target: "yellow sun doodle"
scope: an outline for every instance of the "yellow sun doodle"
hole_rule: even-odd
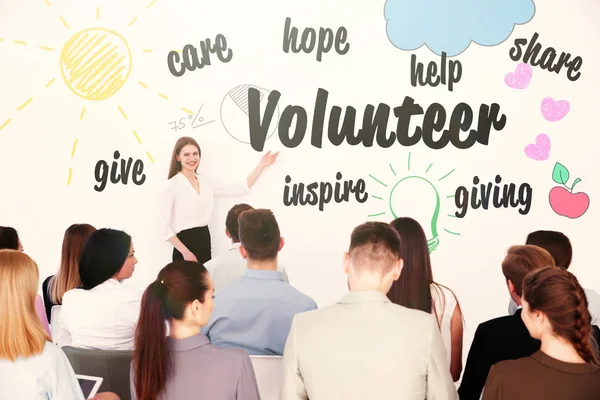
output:
[[[107,100],[121,89],[129,77],[132,69],[132,57],[130,48],[124,38],[115,32],[102,28],[90,28],[73,35],[64,45],[60,55],[61,71],[64,80],[71,91],[86,100]]]

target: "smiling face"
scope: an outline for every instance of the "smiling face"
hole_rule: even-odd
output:
[[[189,144],[183,147],[177,156],[177,161],[181,162],[182,170],[187,170],[191,172],[196,172],[200,159],[200,153],[198,148],[193,145]]]
[[[131,278],[135,269],[135,265],[136,265],[138,261],[134,254],[135,252],[133,245],[133,242],[131,242],[130,249],[126,260],[122,267],[117,274],[116,279],[118,280],[122,280]]]

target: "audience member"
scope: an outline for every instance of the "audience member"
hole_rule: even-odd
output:
[[[464,375],[458,392],[461,400],[479,400],[491,367],[498,362],[529,356],[539,350],[541,342],[531,337],[521,317],[522,310],[520,309],[513,315],[499,317],[480,324],[477,329],[468,355]],[[546,266],[554,266],[554,259],[549,252],[539,247],[531,245],[510,246],[502,264],[502,270],[510,296],[517,304],[521,305],[522,285],[524,277],[530,272]]]
[[[370,222],[359,226],[352,232],[349,250],[346,254],[344,268],[347,275],[350,292],[336,304],[320,310],[299,314],[294,317],[283,358],[283,378],[281,394],[281,400],[308,399],[314,400],[395,399],[457,399],[457,394],[451,377],[442,339],[436,320],[427,313],[393,304],[386,296],[392,284],[400,275],[402,267],[400,236],[390,225],[379,222]]]
[[[210,275],[203,266],[191,261],[176,261],[163,268],[154,282],[150,284],[143,295],[139,323],[136,330],[134,354],[130,374],[132,399],[156,400],[179,399],[213,400],[221,399],[256,400],[260,399],[252,363],[247,353],[240,349],[220,349],[211,344],[206,336],[200,333],[200,328],[208,323],[213,307],[213,296],[214,290]],[[165,320],[169,325],[169,335],[167,338]]]
[[[501,362],[491,368],[483,394],[483,400],[562,400],[566,399],[589,400],[597,400],[600,395],[600,364],[592,346],[591,332],[592,326],[585,293],[574,276],[562,268],[547,267],[529,273],[524,280],[523,285],[522,312],[521,316],[531,336],[541,341],[541,349],[529,357]]]
[[[215,309],[208,324],[203,330],[213,344],[220,347],[239,347],[245,349],[252,355],[282,355],[286,339],[288,335],[292,320],[295,314],[315,309],[317,305],[311,298],[284,282],[282,273],[277,271],[279,250],[283,247],[284,241],[280,234],[278,223],[270,210],[258,209],[243,212],[239,218],[239,235],[241,242],[240,250],[243,257],[247,259],[247,269],[240,279],[216,293]]]
[[[239,250],[240,246],[240,241],[238,232],[239,224],[238,220],[241,212],[254,209],[250,205],[242,203],[232,207],[228,213],[226,219],[226,227],[225,232],[227,237],[231,238],[232,244],[228,251],[224,255],[218,256],[203,264],[210,273],[213,281],[214,286],[217,291],[242,277],[247,268],[246,261]],[[278,269],[282,274],[284,282],[290,283],[284,268],[278,264]]]
[[[572,246],[568,237],[562,232],[546,230],[539,230],[529,234],[526,241],[526,244],[536,245],[545,249],[553,256],[556,266],[561,267],[568,271],[572,258]],[[588,300],[589,311],[592,317],[592,325],[600,325],[600,294],[592,289],[584,289]],[[509,307],[509,314],[514,314],[519,306],[510,298]]]
[[[0,250],[4,249],[11,250],[23,251],[23,245],[16,230],[11,227],[4,227],[0,226]],[[45,312],[43,299],[38,294],[35,298],[35,309],[37,314],[44,329],[49,337],[51,336],[50,326]]]
[[[63,297],[63,302],[59,318],[60,330],[57,341],[59,345],[70,345],[76,347],[106,350],[133,350],[134,334],[140,308],[139,298],[133,290],[121,284],[122,281],[131,277],[137,262],[131,237],[123,231],[108,229],[101,229],[92,233],[84,247],[79,264],[81,287],[67,291]]]
[[[48,320],[51,324],[51,310],[53,306],[62,304],[62,300],[64,293],[72,289],[78,288],[81,284],[79,273],[79,261],[85,244],[92,233],[97,229],[88,224],[73,224],[65,231],[62,247],[61,263],[57,274],[50,276],[44,280],[42,287],[42,293]]]
[[[398,280],[394,281],[387,295],[392,302],[399,305],[433,314],[436,318],[439,327],[446,351],[451,374],[455,382],[459,380],[462,369],[463,331],[463,316],[455,294],[445,286],[434,282],[431,263],[426,236],[421,226],[416,220],[406,217],[400,217],[391,222],[391,226],[398,232],[401,238],[401,252],[404,266]]]
[[[84,397],[74,372],[66,356],[60,348],[52,344],[37,316],[34,305],[39,283],[39,273],[37,265],[28,255],[16,250],[0,250],[0,307],[2,318],[0,325],[0,375],[2,379],[0,386],[0,399],[52,400],[83,400]],[[97,394],[96,399],[119,399],[112,393]]]

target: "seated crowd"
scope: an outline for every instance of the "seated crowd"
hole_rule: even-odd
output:
[[[0,392],[1,399],[84,399],[83,394],[62,346],[112,351],[133,351],[129,377],[131,398],[140,400],[191,399],[261,399],[251,356],[283,356],[280,398],[321,400],[384,399],[567,399],[590,400],[600,398],[600,294],[590,289],[583,289],[574,275],[568,271],[572,255],[570,240],[561,232],[539,231],[530,234],[525,244],[510,247],[500,265],[510,297],[509,314],[478,325],[463,372],[463,315],[455,292],[434,280],[425,232],[416,220],[405,217],[387,223],[370,221],[353,229],[343,265],[350,291],[335,304],[318,309],[314,300],[293,287],[277,256],[284,244],[275,215],[269,210],[238,204],[226,215],[226,233],[233,243],[230,250],[204,264],[180,260],[167,264],[141,296],[121,282],[131,277],[137,262],[132,238],[125,232],[79,224],[68,227],[63,240],[61,263],[57,273],[42,282],[42,296],[38,296],[39,272],[36,263],[25,253],[16,229],[0,226],[0,375],[3,379]],[[95,399],[119,399],[116,393],[98,393]],[[60,306],[59,317],[52,321],[52,306]]]

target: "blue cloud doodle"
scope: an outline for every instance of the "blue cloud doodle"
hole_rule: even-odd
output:
[[[385,18],[387,22],[387,34],[390,41],[399,49],[410,51],[425,45],[434,53],[438,55],[444,52],[449,56],[455,56],[465,51],[471,42],[486,46],[495,46],[505,41],[511,34],[516,24],[524,24],[530,21],[535,13],[535,6],[533,0],[387,0],[384,9]]]

